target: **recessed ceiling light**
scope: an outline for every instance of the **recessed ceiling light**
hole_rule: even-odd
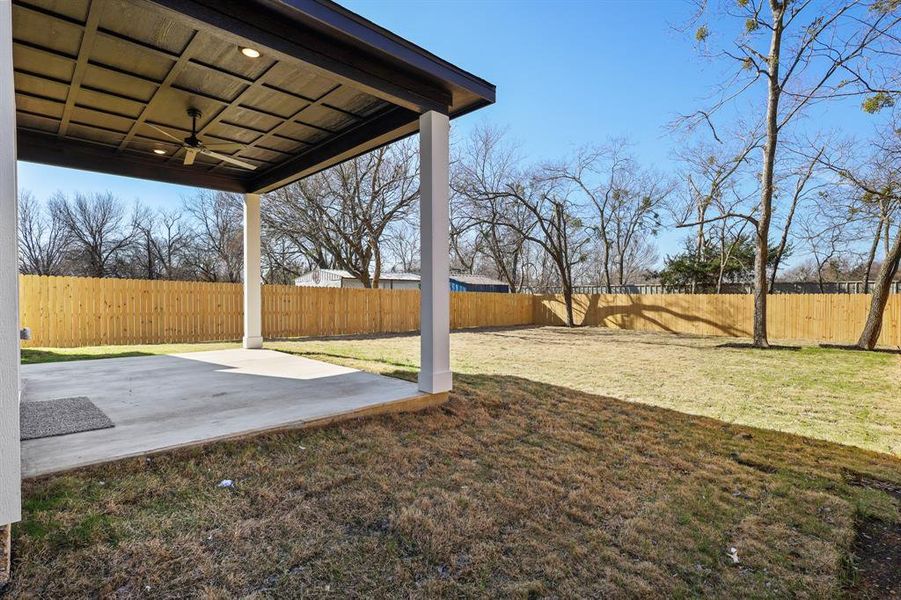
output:
[[[247,47],[241,48],[241,53],[250,58],[256,58],[260,57],[260,52],[253,48]]]
[[[160,155],[164,155],[166,154],[166,150],[159,148],[154,148],[153,151],[155,154]]]

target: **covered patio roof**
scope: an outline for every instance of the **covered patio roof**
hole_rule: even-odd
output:
[[[12,0],[13,48],[18,156],[21,160],[236,192],[266,192],[417,131],[421,114],[432,111],[455,117],[494,102],[494,86],[328,0],[245,0],[225,3],[214,0]],[[180,141],[192,135],[192,121],[187,109],[197,109],[196,137],[219,155],[248,164],[252,169],[200,152],[191,165],[184,164],[187,149]]]
[[[21,519],[20,402],[16,159],[73,168],[243,193],[243,348],[256,349],[263,347],[261,295],[261,194],[418,131],[420,152],[421,363],[416,390],[438,403],[452,390],[449,339],[449,119],[494,102],[495,87],[327,0],[16,0],[0,2],[0,140],[17,140],[0,145],[0,306],[0,444],[0,544],[10,530],[1,526]],[[317,416],[273,403],[272,412],[281,422],[306,421]],[[339,378],[321,377],[325,396],[335,399],[334,410],[345,414],[338,401]],[[364,404],[378,403],[378,392],[361,394]],[[203,404],[203,398],[185,388],[186,398]],[[245,432],[222,425],[221,435]],[[210,440],[217,431],[203,433]]]

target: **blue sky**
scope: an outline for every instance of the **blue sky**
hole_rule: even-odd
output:
[[[506,127],[527,157],[535,161],[560,158],[582,145],[600,143],[613,136],[625,136],[634,141],[636,153],[645,164],[671,171],[671,151],[678,142],[665,128],[676,115],[700,108],[717,77],[719,67],[700,59],[690,34],[675,30],[691,13],[691,4],[680,1],[650,2],[453,0],[405,1],[343,0],[345,6],[498,86],[497,104],[454,122],[455,135],[463,134],[477,123],[491,123]],[[182,196],[194,193],[190,188],[20,163],[19,186],[45,198],[55,190],[91,192],[108,190],[128,201],[138,198],[151,205],[175,206]],[[868,118],[853,106],[831,106],[818,113],[816,122],[837,125],[854,132],[869,131]],[[660,236],[661,253],[675,252],[680,233]]]

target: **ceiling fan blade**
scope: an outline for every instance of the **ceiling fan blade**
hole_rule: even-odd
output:
[[[230,152],[239,150],[245,148],[244,144],[238,143],[216,143],[212,144],[203,144],[204,148],[215,151],[226,152]]]
[[[180,145],[185,142],[181,139],[176,137],[172,134],[166,131],[161,128],[146,122],[143,123],[148,126],[179,143]]]
[[[217,153],[206,148],[199,149],[201,153],[211,157],[216,158],[222,161],[233,164],[242,168],[250,170],[255,170],[257,167],[253,165],[229,156]]]
[[[183,163],[185,166],[189,166],[193,164],[197,154],[198,150],[190,148],[186,148],[186,152]]]

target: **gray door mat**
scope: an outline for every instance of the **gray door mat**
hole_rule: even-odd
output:
[[[20,404],[20,440],[28,440],[63,435],[80,432],[115,427],[109,417],[86,397],[72,397],[41,401],[25,401]]]

